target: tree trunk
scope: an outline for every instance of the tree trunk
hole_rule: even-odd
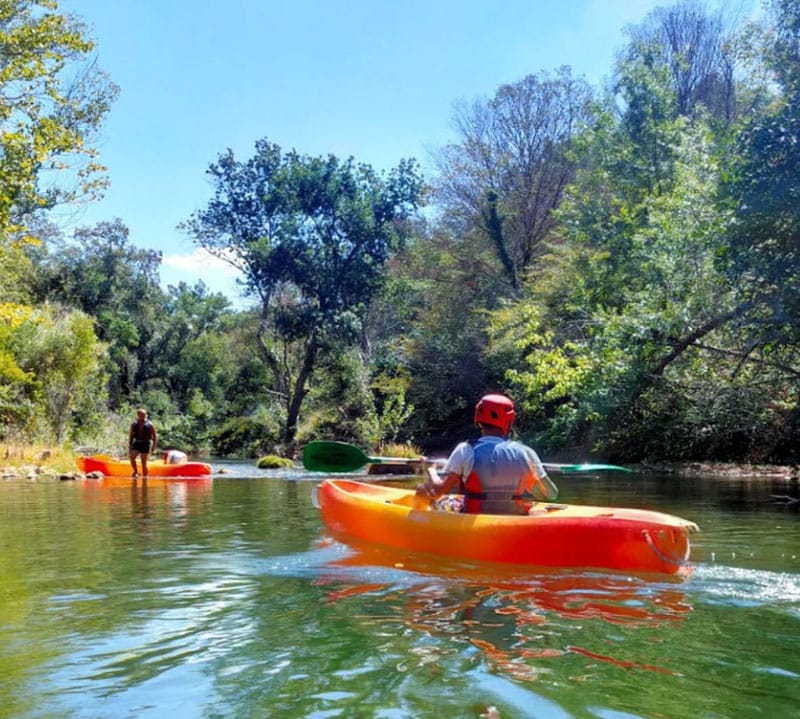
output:
[[[303,362],[294,384],[294,388],[287,401],[287,417],[284,437],[286,445],[286,455],[291,456],[294,452],[298,420],[302,403],[308,392],[307,382],[312,376],[318,352],[318,344],[313,336],[307,345]]]

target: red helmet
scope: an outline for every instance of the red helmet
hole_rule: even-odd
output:
[[[475,409],[474,420],[476,424],[481,424],[498,427],[507,435],[515,418],[515,411],[513,402],[507,397],[499,394],[490,394],[481,398],[477,404]]]

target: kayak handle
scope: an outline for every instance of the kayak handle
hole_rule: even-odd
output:
[[[316,484],[312,486],[311,493],[311,497],[310,495],[312,506],[319,510],[321,507],[319,500],[319,495],[320,485]]]
[[[687,566],[690,553],[690,549],[688,543],[686,552],[683,558],[679,558],[667,556],[664,552],[659,549],[652,537],[649,530],[642,530],[642,535],[650,548],[662,562],[682,567]]]

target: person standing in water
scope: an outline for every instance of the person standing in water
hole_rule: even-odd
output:
[[[138,470],[136,461],[137,457],[141,457],[142,475],[145,479],[148,475],[147,459],[150,453],[155,451],[157,443],[157,432],[155,426],[147,418],[147,411],[140,407],[137,411],[137,419],[131,424],[129,432],[129,456],[134,478],[138,477]]]

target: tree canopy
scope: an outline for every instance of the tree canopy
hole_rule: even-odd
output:
[[[292,454],[307,439],[332,437],[372,445],[391,440],[413,442],[427,451],[445,449],[470,431],[475,398],[485,392],[507,392],[517,401],[520,433],[544,452],[579,451],[618,460],[715,459],[796,462],[800,412],[800,164],[800,11],[795,0],[771,0],[762,19],[748,22],[689,0],[656,8],[631,28],[604,87],[594,88],[566,67],[538,71],[501,85],[488,97],[459,101],[454,108],[454,138],[434,156],[434,173],[425,180],[411,159],[382,174],[352,159],[305,155],[262,139],[245,160],[225,151],[208,168],[213,197],[181,226],[197,245],[241,270],[243,291],[254,304],[240,311],[201,284],[162,288],[159,252],[134,246],[122,218],[66,231],[48,208],[91,195],[103,185],[91,142],[117,90],[91,60],[92,45],[79,21],[59,14],[53,1],[0,2],[0,124],[0,435],[102,441],[124,434],[129,409],[144,403],[158,423],[163,445],[249,457],[266,451]]]
[[[409,217],[422,201],[422,183],[413,162],[403,162],[384,178],[367,166],[335,157],[305,157],[293,151],[284,154],[278,145],[264,140],[257,142],[255,156],[241,163],[230,150],[208,169],[216,192],[206,208],[194,214],[184,227],[202,247],[242,270],[248,292],[258,296],[262,308],[257,338],[260,355],[271,374],[275,393],[286,410],[286,443],[294,441],[298,415],[320,353],[335,351],[358,342],[363,333],[363,321],[372,298],[384,282],[386,261],[404,242]]]
[[[0,188],[0,235],[7,238],[9,233],[22,228],[26,217],[35,212],[84,197],[91,197],[106,184],[92,141],[117,94],[117,88],[89,56],[94,47],[80,22],[57,12],[56,0],[4,0],[0,9]]]

